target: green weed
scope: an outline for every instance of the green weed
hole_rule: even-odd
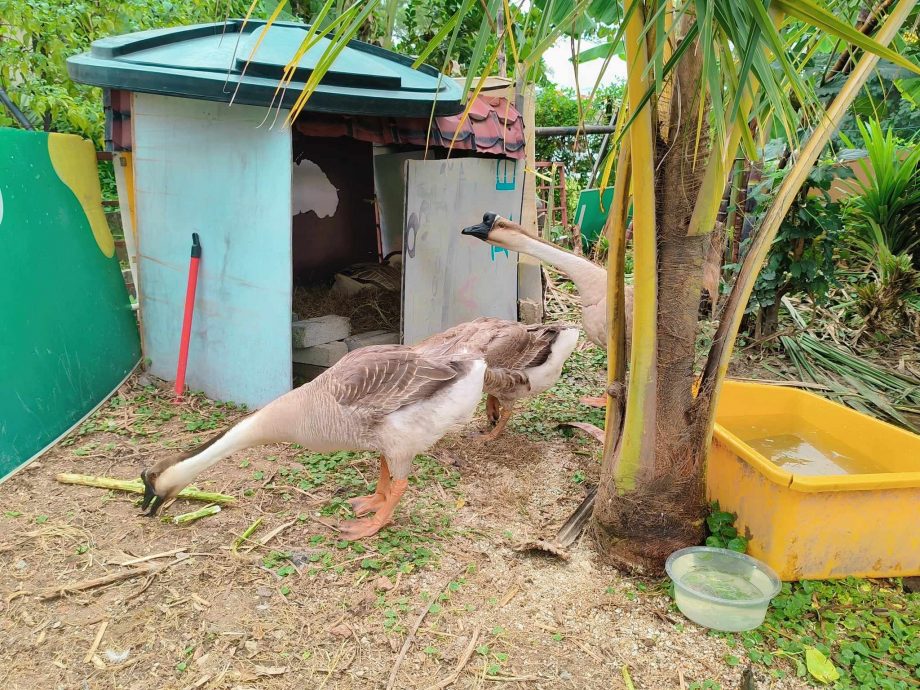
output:
[[[718,502],[711,502],[710,507],[710,514],[706,520],[708,529],[710,533],[705,542],[707,546],[727,549],[741,553],[745,553],[747,549],[747,539],[739,534],[734,525],[736,515],[720,510]]]
[[[813,684],[831,684],[841,690],[905,690],[920,685],[920,595],[907,593],[899,580],[871,581],[848,578],[843,580],[784,583],[780,592],[772,602],[764,624],[755,630],[742,633],[710,633],[725,638],[734,652],[724,659],[729,666],[739,666],[742,654],[751,662],[768,669],[772,676],[780,678],[791,673]],[[711,534],[706,544],[745,552],[747,543],[734,527],[734,515],[722,511],[715,502],[706,521]]]

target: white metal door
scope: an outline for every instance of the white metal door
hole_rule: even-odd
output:
[[[517,254],[491,246],[474,237],[460,235],[462,228],[481,222],[484,212],[493,212],[515,221],[520,221],[523,195],[523,161],[466,158],[461,160],[407,161],[405,231],[403,248],[404,278],[402,322],[404,343],[413,344],[432,334],[482,315],[517,321]]]

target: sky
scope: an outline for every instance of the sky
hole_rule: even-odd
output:
[[[571,49],[569,37],[562,37],[544,53],[544,60],[551,73],[551,79],[561,87],[575,88],[575,76],[574,69],[571,59]],[[604,59],[597,59],[590,62],[579,64],[579,82],[582,94],[588,95],[593,88],[599,73],[604,63]],[[626,62],[615,57],[611,61],[601,81],[601,85],[606,85],[616,81],[624,80],[626,75]],[[582,51],[596,45],[588,41],[582,41],[581,46]]]

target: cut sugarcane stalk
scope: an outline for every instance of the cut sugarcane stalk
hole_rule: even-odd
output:
[[[123,491],[140,494],[144,494],[144,488],[142,482],[138,480],[122,480],[111,478],[77,474],[63,473],[57,475],[56,480],[62,483],[87,486],[98,488]],[[190,488],[185,488],[178,494],[177,498],[181,498],[219,504],[227,504],[235,501],[234,496],[213,492],[208,492]]]
[[[208,516],[214,515],[221,512],[221,506],[214,504],[203,507],[198,510],[183,514],[177,515],[171,518],[171,522],[174,524],[186,524]]]

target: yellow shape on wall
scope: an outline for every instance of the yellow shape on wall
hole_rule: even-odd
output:
[[[53,168],[60,179],[72,192],[81,205],[100,251],[107,257],[111,258],[114,254],[115,248],[114,240],[103,211],[101,201],[101,190],[96,163],[95,149],[90,141],[76,135],[51,133],[48,138],[49,154]]]

